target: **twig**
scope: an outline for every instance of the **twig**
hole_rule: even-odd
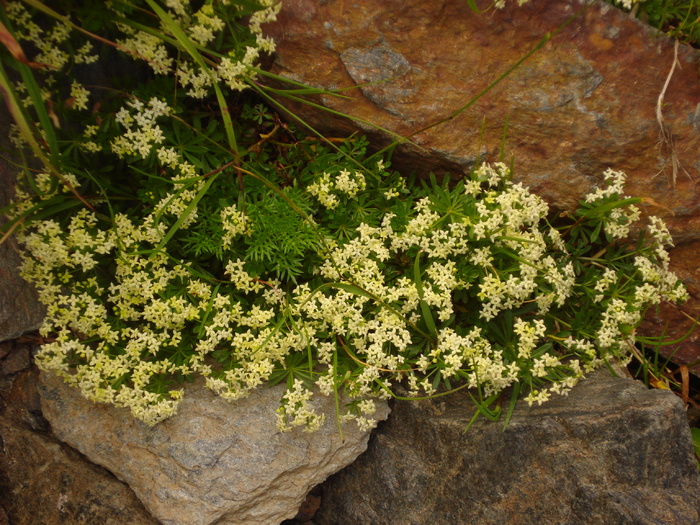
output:
[[[662,108],[666,92],[668,88],[676,66],[681,67],[678,57],[679,40],[675,40],[674,55],[672,65],[662,90],[657,100],[656,109],[656,118],[660,128],[660,140],[658,144],[660,151],[664,146],[669,149],[671,157],[672,169],[672,184],[675,189],[679,167],[683,169],[692,182],[692,178],[679,162],[673,137],[665,122],[662,112]],[[656,177],[664,170],[662,169],[662,170],[654,176]]]

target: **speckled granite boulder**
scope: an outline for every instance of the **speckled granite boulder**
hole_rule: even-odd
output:
[[[197,383],[186,389],[186,395],[175,416],[151,428],[133,419],[128,410],[94,404],[84,399],[78,392],[50,374],[42,374],[41,403],[43,413],[58,438],[80,451],[92,461],[107,468],[132,489],[152,515],[166,525],[236,525],[271,525],[293,517],[310,489],[351,462],[366,449],[369,432],[359,430],[354,423],[343,425],[343,438],[338,434],[332,397],[318,400],[317,410],[326,414],[326,423],[316,433],[305,433],[298,427],[287,434],[277,431],[275,413],[284,390],[283,386],[257,389],[244,399],[229,403]],[[388,408],[386,403],[379,406],[375,417],[386,419]]]

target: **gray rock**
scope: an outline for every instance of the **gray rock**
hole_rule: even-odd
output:
[[[349,467],[329,479],[323,486],[323,503],[314,520],[318,525],[347,524],[359,525],[552,524],[700,524],[700,476],[692,451],[691,437],[681,401],[669,391],[648,390],[639,382],[613,377],[603,369],[575,387],[568,397],[558,397],[537,408],[520,402],[506,431],[502,424],[481,420],[464,433],[472,412],[467,396],[458,394],[431,401],[397,402],[389,419],[375,430],[366,453]]]
[[[359,85],[362,92],[366,97],[378,106],[395,115],[401,115],[406,111],[402,106],[405,99],[414,94],[415,89],[407,89],[397,86],[397,80],[407,75],[411,68],[407,60],[383,42],[371,48],[348,48],[339,55],[344,66],[355,82]]]
[[[45,309],[39,302],[35,289],[20,277],[18,269],[20,262],[17,245],[12,236],[0,245],[0,341],[16,338],[22,334],[36,329],[40,326],[45,314]],[[0,102],[0,153],[0,208],[6,206],[10,201],[13,195],[13,187],[16,176],[16,169],[5,157],[10,149],[10,144],[7,136],[8,130],[7,123],[12,121],[4,104]],[[0,213],[0,224],[4,224],[4,219]]]
[[[133,419],[127,410],[87,402],[78,392],[50,374],[42,374],[42,410],[57,436],[96,463],[103,466],[129,485],[150,512],[165,525],[254,524],[269,525],[293,517],[310,489],[351,462],[366,449],[369,433],[360,431],[354,423],[343,426],[343,441],[338,433],[332,398],[324,398],[317,408],[327,415],[325,425],[317,433],[303,433],[299,427],[288,433],[280,433],[276,426],[275,411],[283,392],[283,386],[257,389],[248,398],[229,403],[197,383],[188,388],[177,415],[151,428]],[[386,418],[388,410],[386,403],[379,406],[375,417]]]
[[[35,289],[21,278],[18,269],[20,260],[14,239],[10,239],[0,246],[0,341],[10,340],[23,334],[37,329],[41,326],[45,313],[45,307],[39,302]],[[4,183],[0,176],[0,184]]]

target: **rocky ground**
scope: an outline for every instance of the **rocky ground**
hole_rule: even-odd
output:
[[[611,376],[602,370],[574,390],[569,397],[552,400],[541,407],[519,407],[505,433],[500,424],[478,423],[464,434],[469,415],[465,401],[455,396],[437,402],[397,403],[389,420],[378,427],[370,441],[368,450],[357,461],[312,490],[295,518],[284,521],[282,525],[387,524],[408,522],[437,524],[466,523],[573,523],[685,524],[700,522],[700,475],[692,454],[686,414],[680,400],[669,391],[647,390],[641,383]],[[132,490],[115,476],[56,438],[42,413],[38,372],[31,362],[32,337],[0,343],[0,494],[0,525],[109,524],[155,525],[160,523],[149,514]]]
[[[0,495],[0,524],[17,525],[63,525],[94,524],[117,525],[155,525],[159,522],[152,519],[130,489],[110,472],[86,460],[80,453],[56,439],[42,414],[38,390],[38,371],[31,361],[31,352],[36,344],[26,339],[0,342]]]

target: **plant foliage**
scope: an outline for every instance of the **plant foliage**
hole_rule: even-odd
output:
[[[603,185],[585,198],[575,215],[552,220],[545,202],[512,180],[505,164],[483,164],[459,179],[416,183],[391,170],[387,158],[367,154],[367,140],[356,136],[334,143],[307,136],[281,121],[274,111],[243,91],[247,86],[266,94],[255,63],[274,46],[260,31],[260,23],[273,18],[278,6],[264,2],[207,2],[197,9],[182,2],[93,3],[70,18],[38,2],[10,2],[2,20],[7,47],[2,54],[2,82],[17,122],[13,137],[20,151],[44,162],[38,170],[27,160],[18,180],[16,201],[6,210],[8,231],[15,230],[22,248],[24,277],[35,284],[48,312],[41,333],[50,340],[35,357],[40,367],[58,374],[92,400],[126,407],[151,426],[173,414],[183,395],[182,381],[201,375],[210,389],[232,401],[269,382],[288,385],[277,418],[281,430],[300,424],[313,431],[324,419],[312,409],[312,395],[350,395],[339,419],[354,419],[363,429],[373,426],[374,398],[392,396],[395,383],[405,382],[412,398],[435,395],[441,389],[469,388],[480,413],[496,419],[501,395],[510,387],[533,404],[568,391],[585,373],[612,360],[627,360],[643,312],[662,301],[682,301],[687,294],[669,267],[670,236],[660,219],[650,218],[646,229],[639,227],[641,199],[624,196],[624,174],[608,169]],[[92,86],[90,65],[109,60],[139,60],[133,74]]]

